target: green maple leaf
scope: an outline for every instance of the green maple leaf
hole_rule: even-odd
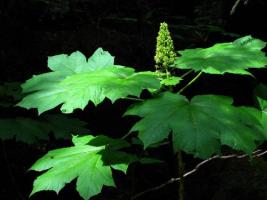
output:
[[[255,39],[250,36],[246,36],[229,43],[222,43],[216,44],[209,48],[202,48],[190,49],[179,51],[180,57],[177,58],[175,62],[174,67],[182,69],[192,69],[196,71],[202,71],[206,73],[215,74],[233,73],[234,74],[251,74],[245,69],[252,68],[261,68],[267,66],[267,58],[261,50],[265,47],[266,43],[258,39]]]
[[[121,141],[117,141],[113,139],[108,139],[106,136],[96,137],[90,135],[81,137],[74,136],[73,139],[74,146],[51,151],[37,161],[29,170],[41,171],[48,170],[34,180],[34,186],[31,195],[37,192],[45,190],[52,190],[58,193],[66,184],[77,178],[76,188],[82,198],[85,200],[89,199],[101,192],[103,186],[115,186],[114,180],[113,180],[111,168],[125,172],[126,172],[129,163],[135,161],[135,156],[117,151],[125,142]]]
[[[51,57],[48,60],[48,67],[54,72],[51,72],[35,76],[22,85],[23,91],[27,96],[20,102],[16,105],[29,109],[30,108],[37,108],[39,113],[52,109],[61,104],[61,111],[65,113],[70,113],[77,108],[83,109],[91,100],[96,105],[102,102],[104,98],[108,98],[113,102],[118,99],[127,97],[128,95],[139,96],[143,89],[157,89],[160,87],[160,83],[156,75],[152,73],[146,72],[135,73],[133,68],[114,65],[114,58],[108,53],[99,48],[87,61],[85,56],[79,52],[75,52],[68,56],[64,54]]]
[[[77,51],[73,53],[69,56],[67,54],[63,54],[50,57],[49,56],[48,63],[48,67],[53,71],[60,71],[69,74],[93,71],[97,69],[101,69],[115,65],[114,64],[114,57],[109,54],[109,52],[105,51],[104,52],[102,48],[98,48],[91,57],[87,60],[86,58],[81,52]]]
[[[29,118],[21,117],[4,119],[0,119],[0,138],[5,140],[10,138],[16,137],[16,140],[21,141],[28,143],[34,143],[38,140],[42,139],[47,140],[50,132],[52,132],[56,138],[61,138],[66,139],[71,138],[71,134],[77,133],[81,134],[88,133],[88,130],[84,127],[87,123],[74,118],[69,118],[63,115],[44,115],[37,120]]]
[[[242,107],[241,108],[232,106],[232,99],[224,96],[206,95],[195,96],[190,102],[182,95],[165,92],[156,99],[148,100],[129,109],[125,115],[137,115],[143,118],[133,126],[131,131],[139,131],[138,136],[143,142],[145,147],[163,140],[172,132],[175,151],[180,150],[193,154],[197,157],[206,158],[214,154],[220,153],[221,145],[227,145],[237,150],[241,150],[247,153],[251,153],[257,146],[256,142],[261,141],[265,139],[264,132],[258,119],[251,111],[257,112],[257,109]]]

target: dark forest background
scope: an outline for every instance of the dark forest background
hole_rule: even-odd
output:
[[[115,58],[116,63],[126,66],[134,67],[137,71],[144,70],[154,70],[154,64],[153,57],[155,52],[156,38],[160,22],[168,22],[176,50],[199,47],[208,47],[218,42],[228,42],[242,36],[249,35],[267,41],[267,0],[241,0],[237,7],[232,9],[237,0],[88,0],[0,0],[0,84],[11,82],[23,82],[35,74],[47,72],[47,57],[63,53],[69,54],[77,49],[89,57],[99,46],[110,52]],[[186,200],[267,200],[267,165],[264,158],[252,162],[247,159],[216,160],[205,166],[192,176],[187,178],[185,182],[186,190]],[[69,141],[53,140],[31,145],[11,139],[0,143],[0,200],[27,200],[32,188],[32,183],[37,174],[27,170],[37,159],[49,150],[68,145]],[[111,200],[128,199],[132,195],[163,182],[176,175],[169,149],[164,148],[159,151],[153,151],[149,153],[164,159],[167,164],[160,165],[142,166],[137,164],[130,168],[129,175],[116,174],[116,181],[118,188],[104,188],[103,192],[92,200]],[[249,105],[253,103],[253,89],[259,82],[267,83],[267,70],[252,70],[256,78],[225,75],[226,76],[204,76],[186,92],[187,96],[203,93],[213,93],[233,96],[237,104],[244,105]],[[84,112],[76,111],[71,115],[88,122],[88,127],[92,132],[104,134],[114,137],[119,137],[127,133],[132,123],[120,117],[130,103],[119,102],[112,105],[108,101],[95,108],[90,104]],[[74,189],[76,184],[69,184],[58,196],[51,192],[43,192],[32,197],[33,200],[54,199],[81,199]],[[165,199],[171,200],[178,199],[177,184],[171,184],[161,189],[145,195],[139,198],[152,200]],[[37,118],[37,112],[33,110],[27,111],[21,108],[13,107],[0,107],[0,118],[23,116]],[[200,161],[186,155],[187,168],[191,169]]]

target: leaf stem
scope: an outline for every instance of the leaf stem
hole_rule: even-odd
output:
[[[126,139],[128,136],[132,134],[133,133],[129,131],[128,133],[121,137],[122,140]]]
[[[145,101],[143,99],[132,97],[125,97],[121,99],[133,100],[136,101],[142,101],[140,102]]]
[[[185,77],[189,74],[195,70],[190,69],[192,70],[190,70],[183,74],[180,78],[184,78]]]
[[[186,85],[181,89],[177,92],[180,93],[181,93],[186,89],[200,77],[203,72],[202,71],[200,72]]]
[[[167,68],[166,69],[165,74],[166,72],[166,78],[169,79],[171,75],[171,74]],[[169,91],[173,91],[173,86],[170,86],[168,87]]]
[[[167,68],[166,69],[165,71],[166,75],[167,80],[169,77],[169,72]]]

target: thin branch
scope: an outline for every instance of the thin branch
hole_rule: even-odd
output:
[[[267,154],[267,151],[263,151],[263,152],[256,154],[255,157],[260,157],[266,154]]]
[[[247,157],[260,157],[266,154],[267,154],[267,150],[263,151],[264,150],[257,150],[253,152],[252,155],[244,154],[241,155],[235,154],[228,155],[222,156],[217,155],[207,159],[203,161],[196,165],[194,169],[185,173],[184,172],[183,178],[184,178],[193,174],[198,171],[200,167],[216,159],[225,159],[236,158],[241,159]],[[153,191],[158,190],[172,183],[180,181],[180,177],[176,177],[178,178],[172,178],[167,181],[166,182],[152,188],[150,188],[137,194],[130,198],[133,200],[137,199],[141,196],[143,196],[143,195]]]
[[[182,152],[180,151],[178,151],[177,156],[178,161],[179,175],[180,180],[179,189],[179,200],[184,200],[184,164],[182,156]]]
[[[233,15],[236,10],[237,7],[241,1],[242,0],[236,0],[230,12],[230,15]]]
[[[230,15],[233,15],[235,13],[236,9],[240,3],[242,1],[240,0],[236,0],[230,12]],[[244,3],[244,5],[247,5],[248,4],[248,0],[242,0]]]

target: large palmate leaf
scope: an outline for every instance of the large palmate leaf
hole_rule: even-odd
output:
[[[256,147],[256,142],[265,139],[265,137],[260,123],[254,115],[257,110],[252,108],[238,107],[232,106],[232,99],[224,96],[206,95],[196,96],[190,101],[181,95],[165,92],[156,99],[148,100],[129,109],[125,115],[137,115],[143,118],[134,125],[131,131],[139,131],[138,137],[143,141],[145,147],[158,142],[166,138],[172,131],[175,150],[182,150],[188,153],[194,154],[196,157],[205,158],[215,154],[220,153],[221,145],[228,145],[234,149],[241,150],[247,153],[251,153]]]
[[[174,67],[184,69],[192,69],[196,71],[202,71],[206,73],[215,74],[233,73],[234,74],[250,74],[246,69],[251,68],[261,68],[267,65],[267,58],[261,50],[265,47],[266,43],[258,39],[255,39],[250,36],[246,36],[229,43],[222,43],[216,44],[209,48],[204,48],[188,49],[178,52],[181,56],[177,58],[175,62]]]
[[[82,198],[86,200],[101,192],[103,186],[115,186],[114,180],[113,180],[111,168],[125,172],[130,162],[132,162],[136,160],[135,156],[117,151],[125,142],[106,138],[108,137],[94,137],[89,135],[89,136],[78,137],[74,136],[73,139],[74,146],[51,151],[37,161],[31,168],[31,170],[40,171],[48,170],[35,180],[33,190],[31,195],[39,191],[46,190],[52,190],[58,192],[68,183],[77,178],[76,188]]]
[[[116,99],[127,97],[128,95],[139,96],[143,89],[157,89],[161,86],[156,74],[147,72],[134,73],[134,69],[131,68],[114,65],[114,58],[108,53],[99,48],[87,61],[84,55],[79,52],[75,52],[68,56],[64,54],[51,57],[48,60],[48,66],[54,72],[51,72],[35,76],[22,85],[23,91],[27,95],[18,105],[25,108],[37,108],[39,113],[41,113],[62,104],[61,111],[65,113],[70,113],[77,108],[83,109],[91,100],[96,105],[102,102],[105,98],[109,98],[113,103]]]
[[[48,139],[49,133],[53,133],[56,138],[61,138],[66,139],[71,138],[71,134],[84,134],[89,132],[84,126],[88,123],[72,118],[68,118],[63,115],[45,115],[40,118],[36,120],[29,118],[21,117],[4,119],[0,119],[0,138],[5,140],[6,139],[16,138],[16,140],[22,141],[28,143],[33,143],[40,139]]]

